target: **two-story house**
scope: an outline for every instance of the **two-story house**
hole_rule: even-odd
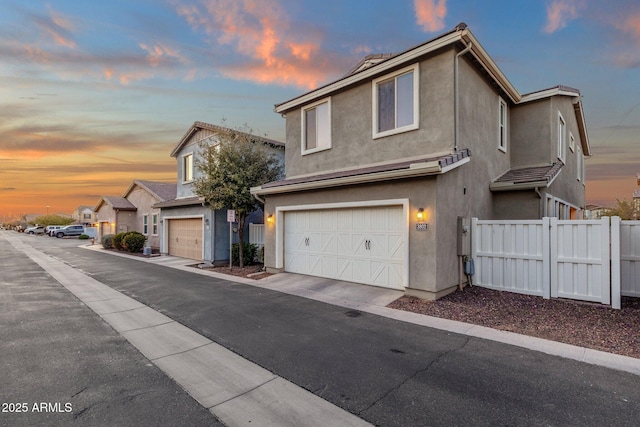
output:
[[[71,216],[75,221],[76,223],[81,224],[87,226],[93,226],[97,223],[97,219],[92,207],[88,206],[80,205],[72,212]]]
[[[458,217],[488,219],[559,217],[579,216],[584,206],[584,159],[590,152],[579,91],[561,86],[525,95],[519,93],[463,23],[451,31],[396,55],[377,55],[366,58],[350,73],[336,81],[275,106],[275,111],[286,117],[286,178],[251,189],[255,196],[265,200],[265,264],[269,272],[287,271],[404,290],[406,294],[434,300],[454,290],[460,281],[460,261],[457,244],[459,232]]]
[[[214,263],[229,263],[229,226],[226,210],[213,210],[202,201],[193,191],[193,183],[200,175],[197,165],[201,157],[201,144],[217,145],[220,133],[237,132],[223,127],[196,121],[189,129],[171,152],[171,156],[177,159],[177,188],[175,198],[155,204],[154,208],[161,208],[160,221],[163,225],[161,244],[161,253]],[[265,144],[273,154],[283,162],[284,158],[284,143],[253,135],[248,135],[257,143]],[[258,211],[248,217],[244,235],[248,237],[249,223],[262,223],[264,218],[263,211]],[[233,238],[238,240],[235,233]]]

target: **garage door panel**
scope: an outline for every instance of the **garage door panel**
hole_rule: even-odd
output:
[[[284,222],[285,270],[291,272],[397,288],[403,287],[405,247],[406,220],[401,206],[342,209],[286,212]]]
[[[168,219],[168,252],[170,255],[199,260],[203,260],[202,218],[188,218],[186,219]]]

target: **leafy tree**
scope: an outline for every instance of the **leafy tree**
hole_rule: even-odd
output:
[[[68,225],[76,221],[72,218],[62,216],[53,214],[50,215],[46,215],[40,216],[34,219],[31,223],[33,225],[37,224],[43,226],[55,225],[59,225],[63,226]]]
[[[640,219],[640,211],[638,203],[635,202],[635,200],[617,199],[615,206],[607,210],[607,215],[612,216],[619,216],[623,220],[635,220]]]
[[[250,192],[250,188],[279,179],[282,175],[282,167],[274,154],[269,152],[266,146],[267,142],[260,138],[242,131],[228,129],[217,134],[217,144],[204,143],[200,144],[201,158],[195,162],[197,169],[200,173],[194,182],[194,192],[215,210],[228,209],[235,210],[239,236],[239,253],[240,267],[244,267],[244,226],[247,215],[261,207],[259,203]]]

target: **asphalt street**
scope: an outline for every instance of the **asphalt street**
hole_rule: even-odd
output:
[[[174,426],[209,426],[222,425],[212,414],[200,405],[117,333],[23,253],[14,249],[7,241],[0,238],[0,355],[0,426],[142,426],[151,425]],[[78,240],[64,240],[56,243],[77,246]],[[47,237],[21,236],[28,242]]]
[[[640,377],[630,374],[491,341],[447,332],[255,287],[79,248],[77,240],[56,241],[43,237],[20,236],[26,243],[160,312],[256,364],[377,426],[458,425],[636,425],[640,415]],[[181,425],[205,424],[216,421],[120,337],[43,271],[11,247],[0,245],[2,260],[2,327],[0,348],[2,377],[10,379],[0,385],[3,401],[70,401],[74,407],[71,414],[53,414],[53,420],[74,420],[89,412],[81,409],[103,405],[94,423],[99,426],[101,417],[115,417],[110,425],[149,424],[129,422],[155,416],[156,425],[173,425],[171,414],[190,416]],[[33,425],[43,422],[42,414],[28,413]],[[0,423],[18,420],[2,413]],[[93,400],[88,400],[85,390],[91,390]]]

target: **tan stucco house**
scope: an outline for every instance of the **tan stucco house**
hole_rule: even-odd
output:
[[[270,272],[286,271],[398,289],[423,298],[434,299],[453,291],[460,281],[460,262],[457,239],[461,231],[458,218],[502,219],[539,218],[544,216],[579,217],[584,207],[584,161],[590,151],[579,90],[561,86],[521,95],[463,23],[451,31],[396,55],[376,55],[365,58],[354,70],[340,79],[275,106],[275,112],[286,117],[286,178],[251,189],[254,195],[265,201],[265,265]]]
[[[94,209],[98,220],[100,236],[130,231],[137,231],[147,236],[149,246],[153,248],[159,248],[162,231],[162,225],[160,221],[160,209],[152,206],[169,199],[174,199],[176,194],[176,183],[170,183],[140,180],[134,180],[125,191],[122,196],[103,196]]]

